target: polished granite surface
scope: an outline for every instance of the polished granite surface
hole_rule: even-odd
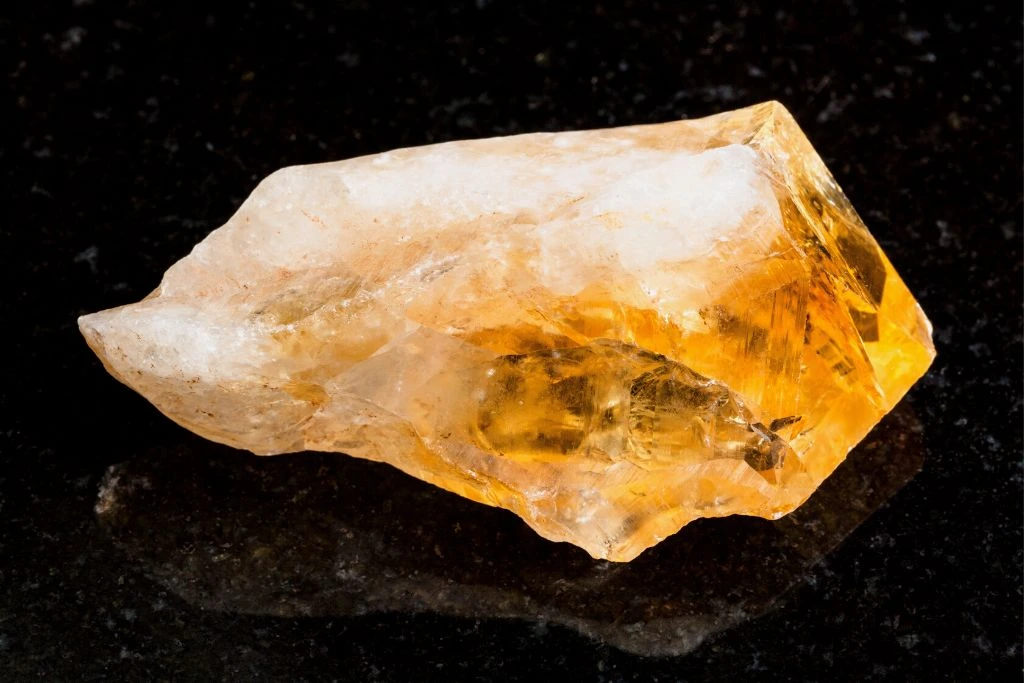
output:
[[[417,3],[171,3],[78,1],[21,3],[0,11],[6,89],[1,170],[6,202],[2,309],[9,349],[0,401],[0,680],[543,680],[553,672],[584,680],[1003,680],[1021,672],[1021,13],[1013,3],[784,3],[770,10],[747,3],[523,3],[477,0],[425,10]],[[105,374],[73,324],[79,314],[136,300],[155,286],[160,273],[230,215],[259,179],[280,166],[329,160],[427,142],[519,132],[599,127],[698,116],[776,98],[794,113],[933,322],[939,356],[932,369],[803,509],[776,524],[746,517],[697,522],[627,566],[593,561],[577,549],[541,541],[510,513],[474,505],[377,464],[319,453],[259,459],[190,436]]]

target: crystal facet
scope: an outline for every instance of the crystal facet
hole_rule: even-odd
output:
[[[934,357],[930,324],[789,113],[773,102],[699,120],[591,131],[527,135],[418,147],[333,163],[282,169],[263,181],[233,217],[167,271],[158,289],[141,302],[80,318],[81,331],[110,372],[179,423],[205,437],[264,455],[307,450],[337,451],[387,463],[460,495],[514,511],[545,538],[577,544],[595,557],[626,562],[696,518],[745,513],[775,519],[800,505],[926,370]]]

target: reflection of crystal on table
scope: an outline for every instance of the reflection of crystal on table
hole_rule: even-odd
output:
[[[206,609],[284,616],[350,616],[380,611],[433,612],[476,619],[516,618],[561,624],[622,649],[645,654],[682,654],[708,636],[765,612],[783,592],[802,581],[814,565],[919,471],[923,457],[920,426],[907,404],[891,413],[801,508],[776,523],[744,516],[698,521],[626,565],[595,560],[570,545],[547,543],[507,512],[478,506],[380,465],[327,454],[255,458],[196,440],[146,453],[110,470],[97,506],[102,527],[145,572],[179,596]]]

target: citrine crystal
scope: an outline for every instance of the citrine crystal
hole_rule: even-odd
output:
[[[205,437],[262,454],[322,449],[385,462],[473,500],[510,509],[546,538],[574,543],[599,558],[626,562],[696,518],[740,514],[777,518],[801,504],[925,371],[935,356],[927,319],[784,106],[771,102],[703,119],[593,131],[527,135],[426,146],[327,164],[286,168],[265,179],[231,219],[167,271],[158,289],[141,302],[81,317],[81,330],[108,370],[174,420]]]

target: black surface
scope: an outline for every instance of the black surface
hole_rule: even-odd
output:
[[[196,3],[71,1],[4,4],[0,14],[5,93],[2,134],[2,317],[7,345],[0,409],[0,680],[385,680],[540,679],[555,671],[583,680],[1016,680],[1021,673],[1021,16],[1019,3],[818,3],[759,10],[749,3],[521,3],[479,0],[423,10],[431,3]],[[797,585],[762,616],[718,633],[686,657],[644,659],[547,622],[415,613],[288,618],[222,612],[173,592],[127,541],[102,527],[94,506],[108,466],[140,467],[160,448],[205,448],[104,373],[76,332],[76,315],[136,300],[155,286],[161,273],[229,215],[260,178],[280,166],[335,159],[425,142],[517,132],[585,128],[701,115],[773,98],[789,106],[934,322],[939,360],[906,400],[922,429],[923,469],[820,563],[797,570]]]

